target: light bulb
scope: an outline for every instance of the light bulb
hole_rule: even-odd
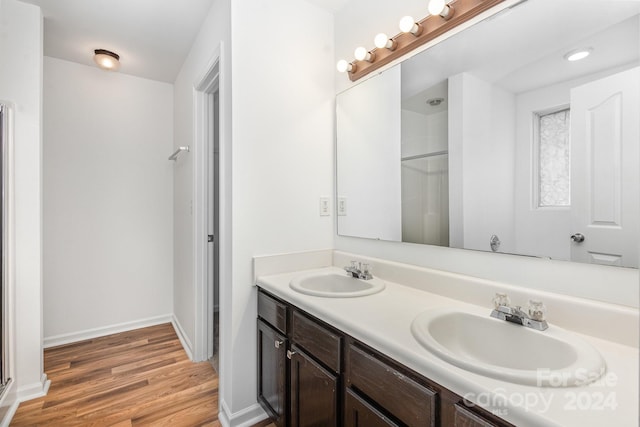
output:
[[[428,6],[428,10],[430,15],[434,16],[438,15],[448,20],[451,16],[452,8],[446,4],[445,0],[430,0]]]
[[[396,42],[395,41],[390,39],[385,33],[380,33],[375,37],[374,42],[375,46],[380,49],[386,48],[390,50],[394,50],[396,46]]]
[[[410,16],[404,16],[399,23],[399,27],[402,32],[407,33],[411,33],[416,36],[420,34],[422,30],[421,26],[415,22],[414,18]]]
[[[342,73],[353,70],[353,65],[346,61],[347,60],[341,59],[343,60],[339,60],[336,67],[338,71]]]
[[[372,62],[374,58],[374,55],[365,48],[363,47],[359,47],[355,49],[354,56],[356,60],[361,61],[365,61]]]

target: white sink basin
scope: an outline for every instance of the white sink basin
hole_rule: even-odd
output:
[[[426,311],[415,318],[411,326],[412,333],[418,342],[430,352],[449,363],[472,372],[510,382],[536,386],[565,387],[581,385],[594,381],[604,373],[606,366],[599,352],[587,342],[567,331],[551,326],[545,331],[538,331],[505,321],[485,316],[481,316],[451,309],[435,309]]]
[[[297,292],[315,296],[340,298],[349,297],[358,297],[373,294],[382,291],[385,287],[384,282],[379,279],[375,278],[368,280],[357,279],[347,275],[346,273],[340,273],[336,271],[329,271],[325,272],[316,272],[294,278],[290,283],[290,287]]]

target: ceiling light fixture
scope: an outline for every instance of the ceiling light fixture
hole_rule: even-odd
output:
[[[98,67],[104,70],[115,71],[119,69],[120,64],[119,59],[119,55],[113,52],[103,49],[94,49],[94,60]]]
[[[444,98],[439,97],[437,98],[431,98],[426,100],[426,103],[432,107],[436,107],[440,105],[441,105],[444,100]]]
[[[564,55],[564,59],[568,61],[577,61],[585,58],[590,55],[593,50],[593,48],[583,48],[579,49],[573,50]]]

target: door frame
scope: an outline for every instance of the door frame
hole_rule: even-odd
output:
[[[230,259],[224,257],[231,252],[225,249],[230,241],[230,217],[225,214],[225,207],[230,201],[225,170],[230,150],[227,149],[227,136],[225,122],[226,107],[222,58],[223,54],[223,46],[221,42],[214,52],[200,77],[196,79],[193,87],[194,113],[194,124],[193,213],[194,286],[195,328],[195,338],[192,357],[195,362],[204,361],[209,358],[208,351],[214,338],[210,320],[213,316],[213,281],[207,280],[209,261],[207,257],[208,246],[207,235],[208,195],[209,191],[208,174],[208,151],[209,143],[213,144],[212,100],[214,92],[219,91],[218,129],[220,145],[219,150],[219,170],[217,174],[219,181],[219,212],[220,234],[214,237],[219,241],[220,252],[219,253],[220,301],[224,301],[224,280],[229,274]],[[219,303],[220,315],[218,322],[222,322],[224,303]],[[219,341],[222,341],[223,328],[220,327]]]
[[[13,379],[15,375],[14,365],[16,341],[16,336],[14,320],[15,312],[15,228],[14,198],[15,190],[14,182],[15,178],[14,171],[14,116],[15,106],[13,102],[0,99],[0,105],[3,109],[0,119],[4,121],[0,129],[2,133],[0,137],[2,154],[1,158],[2,166],[0,172],[2,176],[2,182],[0,186],[2,190],[2,216],[0,224],[2,228],[2,256],[0,260],[2,264],[1,274],[2,285],[0,289],[2,296],[0,300],[2,306],[0,313],[2,317],[1,326],[2,373],[0,385],[0,400],[6,395],[13,393],[15,388]]]

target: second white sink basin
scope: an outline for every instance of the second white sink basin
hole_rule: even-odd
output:
[[[323,272],[316,272],[294,278],[290,283],[290,287],[297,292],[315,296],[340,298],[349,297],[357,297],[369,295],[382,291],[385,287],[384,282],[379,279],[375,278],[368,280],[357,279],[349,276],[345,273],[341,273],[337,271],[327,271]]]
[[[452,364],[472,372],[510,382],[545,387],[566,387],[586,384],[599,378],[606,369],[605,363],[598,351],[588,343],[579,337],[559,328],[551,327],[545,331],[538,331],[502,320],[477,315],[452,309],[433,309],[418,315],[414,320],[411,327],[412,333],[418,342],[431,353]]]

